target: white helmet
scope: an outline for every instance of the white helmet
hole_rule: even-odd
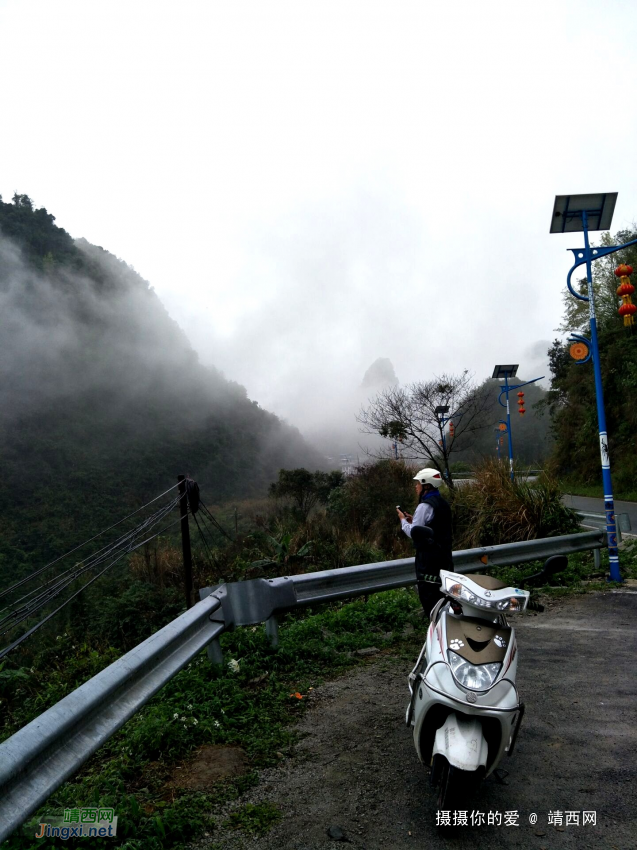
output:
[[[424,485],[428,484],[437,489],[444,481],[439,470],[432,468],[424,468],[419,471],[413,479]]]

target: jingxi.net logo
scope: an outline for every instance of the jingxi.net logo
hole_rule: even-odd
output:
[[[63,818],[55,817],[39,823],[39,829],[35,835],[36,839],[56,837],[66,840],[71,838],[92,837],[115,837],[117,830],[117,817],[112,808],[94,808],[65,809]]]

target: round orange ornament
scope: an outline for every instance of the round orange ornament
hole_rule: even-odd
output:
[[[584,360],[588,356],[589,350],[585,344],[581,342],[577,342],[570,346],[569,351],[570,355],[574,360],[579,361]]]

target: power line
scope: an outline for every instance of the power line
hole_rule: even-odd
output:
[[[53,561],[6,589],[0,591],[0,599],[19,587],[36,577],[58,562],[99,537],[105,533],[111,530],[138,513],[154,502],[163,497],[178,485],[178,483],[173,485],[161,494],[117,522],[105,529],[101,531],[93,537],[85,541],[66,553],[60,556]]]
[[[213,557],[208,542],[198,521],[196,514],[192,514],[195,521],[206,550],[208,554],[209,563],[211,568],[213,567],[214,558]]]
[[[208,518],[214,526],[232,542],[234,542],[232,537],[231,537],[214,517],[210,512],[206,505],[200,499],[200,504]]]
[[[56,614],[65,607],[84,590],[92,584],[123,557],[131,552],[136,550],[178,523],[184,518],[185,514],[142,542],[122,553],[99,573],[92,578],[59,606],[12,643],[0,652],[0,660],[29,637]]]
[[[174,499],[167,505],[163,507],[145,520],[134,529],[121,537],[108,547],[108,551],[98,557],[100,550],[93,558],[76,569],[71,568],[57,577],[57,583],[20,609],[15,610],[1,621],[0,625],[11,619],[20,617],[0,632],[0,636],[12,631],[15,627],[41,609],[55,598],[73,582],[86,572],[98,566],[122,548],[122,556],[139,547],[131,545],[142,533],[156,525],[176,506],[178,499]]]
[[[53,577],[29,593],[4,608],[1,613],[12,607],[15,610],[0,620],[0,624],[16,614],[16,606],[35,593],[41,594],[36,599],[29,602],[24,607],[34,606],[39,599],[59,586],[61,580],[70,573],[74,572],[74,577],[83,571],[97,565],[110,556],[113,551],[125,545],[126,541],[138,535],[141,530],[155,523],[176,506],[179,498],[175,498],[169,503],[161,508],[133,529],[95,552],[89,559],[77,563],[58,575]],[[53,588],[46,588],[53,583]]]
[[[40,599],[43,590],[53,583],[55,587],[62,578],[79,567],[81,571],[84,567],[88,568],[97,564],[109,556],[112,551],[122,545],[128,539],[136,535],[139,529],[153,523],[155,517],[161,518],[168,511],[172,510],[178,503],[180,497],[176,497],[171,502],[164,506],[149,517],[140,525],[95,552],[90,559],[79,562],[56,576],[54,576],[28,593],[3,608],[0,612],[0,615],[10,608],[15,609],[10,613],[0,620],[0,625],[5,621],[16,615],[16,606],[36,593],[40,593]],[[37,600],[31,600],[27,605],[31,605]],[[106,553],[99,558],[100,553]]]

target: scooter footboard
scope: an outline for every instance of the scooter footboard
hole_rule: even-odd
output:
[[[447,717],[443,725],[436,731],[432,756],[441,755],[445,757],[450,765],[464,771],[474,771],[481,767],[486,768],[488,753],[488,745],[484,735],[480,719],[466,716],[452,711]]]

